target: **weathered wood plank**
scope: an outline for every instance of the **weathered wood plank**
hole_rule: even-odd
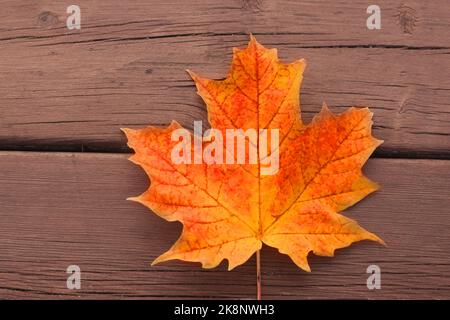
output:
[[[228,273],[224,263],[217,269],[203,270],[196,264],[172,262],[150,268],[150,262],[177,239],[181,226],[176,223],[167,223],[138,204],[125,201],[127,196],[140,194],[147,186],[148,180],[140,169],[119,154],[0,152],[0,298],[11,298],[253,298],[255,291],[254,259]],[[264,297],[270,298],[450,298],[450,281],[448,275],[450,268],[450,238],[448,232],[450,225],[450,160],[370,159],[365,172],[382,185],[382,189],[345,213],[385,239],[389,247],[383,247],[374,243],[362,242],[338,251],[335,258],[310,257],[313,273],[308,274],[296,268],[289,258],[265,247],[262,253]],[[78,291],[70,291],[65,287],[67,265],[78,264],[82,271],[82,288]],[[366,267],[371,264],[379,265],[382,272],[382,290],[369,291],[366,287]]]
[[[125,4],[118,1],[78,1],[82,9],[82,31],[70,31],[65,28],[65,1],[4,1],[5,15],[0,30],[0,145],[2,149],[106,150],[126,151],[125,139],[118,129],[123,126],[165,125],[174,119],[191,128],[193,120],[206,119],[205,109],[184,69],[189,68],[214,78],[223,77],[227,71],[232,47],[245,45],[248,39],[247,32],[254,32],[266,46],[277,47],[283,60],[288,61],[303,57],[309,61],[303,86],[302,107],[307,119],[317,112],[324,100],[337,112],[350,105],[371,106],[375,114],[375,135],[386,141],[379,152],[414,152],[448,154],[450,149],[450,79],[443,70],[450,69],[448,38],[450,34],[448,15],[449,8],[444,0],[425,5],[420,1],[408,1],[409,10],[398,1],[379,1],[382,11],[382,30],[370,31],[365,27],[366,1],[304,1],[300,2],[270,1],[233,1],[155,2],[143,0]],[[409,33],[404,30],[408,19],[416,21]]]
[[[400,0],[380,0],[376,3],[381,9],[381,30],[373,31],[367,29],[366,25],[368,2],[363,0],[346,1],[314,0],[291,1],[287,0],[232,0],[228,1],[214,0],[207,1],[201,0],[184,1],[180,0],[159,1],[155,0],[137,0],[130,2],[115,0],[106,1],[80,0],[76,2],[82,10],[82,32],[72,32],[66,29],[66,9],[69,4],[63,0],[27,0],[18,2],[13,0],[2,0],[3,15],[0,31],[0,41],[7,41],[15,43],[25,43],[31,46],[40,45],[54,45],[60,43],[131,41],[141,41],[151,38],[179,37],[179,41],[195,41],[201,38],[190,38],[193,34],[198,36],[258,34],[289,36],[291,43],[300,43],[309,46],[326,46],[385,45],[419,47],[448,47],[448,37],[450,25],[449,15],[450,9],[446,0],[438,0],[428,3],[418,0],[411,0],[406,3]]]

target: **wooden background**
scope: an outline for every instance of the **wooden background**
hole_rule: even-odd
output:
[[[276,47],[285,62],[304,57],[308,63],[302,88],[302,108],[306,121],[319,111],[323,100],[337,113],[350,106],[370,106],[374,114],[374,135],[385,141],[365,167],[366,174],[384,187],[347,211],[346,215],[356,219],[365,227],[381,236],[388,244],[387,248],[366,241],[338,251],[335,258],[310,257],[312,273],[301,272],[287,257],[267,247],[262,250],[263,298],[357,298],[450,299],[450,7],[448,1],[376,1],[381,8],[382,30],[366,29],[368,1],[271,1],[267,0],[125,1],[75,1],[81,8],[82,30],[68,30],[65,25],[68,0],[1,0],[0,41],[0,298],[255,298],[255,259],[229,273],[224,264],[214,270],[203,270],[196,264],[170,262],[150,268],[150,262],[176,240],[181,229],[179,223],[167,223],[140,205],[125,201],[126,197],[140,194],[149,183],[142,170],[126,160],[130,153],[120,127],[140,128],[149,124],[166,125],[173,119],[191,128],[194,120],[206,119],[205,108],[185,70],[189,68],[207,77],[222,78],[228,70],[232,47],[244,47],[251,31],[266,47]],[[82,272],[82,289],[73,291],[66,288],[66,267],[79,264]],[[379,265],[382,271],[381,290],[368,290],[366,268],[372,264]]]

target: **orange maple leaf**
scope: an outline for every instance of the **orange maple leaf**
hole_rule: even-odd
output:
[[[245,262],[265,244],[275,248],[287,255],[303,270],[310,271],[307,259],[309,251],[321,256],[333,256],[335,249],[346,247],[354,242],[366,239],[384,243],[380,238],[362,228],[355,221],[338,214],[377,189],[378,185],[362,175],[361,168],[374,150],[382,142],[371,136],[372,113],[366,108],[352,108],[339,115],[332,114],[325,105],[310,124],[303,124],[300,117],[299,92],[305,64],[304,59],[285,65],[278,60],[276,49],[266,49],[252,37],[246,49],[234,49],[232,67],[226,79],[220,81],[207,79],[188,71],[195,82],[200,95],[206,103],[211,127],[224,133],[228,129],[279,129],[279,169],[275,175],[262,175],[262,158],[255,163],[228,164],[212,163],[173,163],[171,156],[172,150],[180,141],[173,141],[172,133],[181,127],[176,121],[166,128],[149,127],[139,130],[123,129],[128,139],[128,145],[136,151],[130,160],[142,167],[151,179],[151,187],[140,196],[130,199],[141,203],[168,221],[180,221],[183,225],[182,234],[172,248],[157,258],[153,263],[176,259],[201,263],[204,268],[215,268],[223,259],[227,259],[229,270]],[[207,139],[200,144],[205,147],[212,142]],[[256,143],[257,149],[261,148],[259,134]]]

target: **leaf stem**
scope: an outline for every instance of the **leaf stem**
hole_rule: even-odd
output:
[[[257,300],[261,300],[261,273],[260,250],[257,250],[256,255],[256,269],[257,287]]]

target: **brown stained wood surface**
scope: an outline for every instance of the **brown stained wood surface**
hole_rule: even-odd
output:
[[[337,112],[349,106],[370,106],[375,113],[375,135],[386,141],[378,152],[391,154],[395,153],[450,154],[450,109],[450,78],[447,74],[450,69],[450,8],[444,0],[426,4],[422,1],[409,1],[407,6],[401,1],[378,1],[382,11],[382,30],[366,29],[367,1],[190,1],[164,2],[141,0],[130,3],[121,1],[78,1],[82,11],[82,30],[69,31],[65,26],[67,2],[63,1],[11,1],[2,6],[7,8],[0,29],[0,142],[7,150],[68,150],[127,151],[119,126],[139,127],[149,124],[165,125],[174,119],[191,128],[194,120],[206,119],[205,108],[185,70],[189,68],[205,76],[216,78],[224,77],[229,67],[232,47],[242,47],[248,42],[248,32],[253,32],[264,45],[277,48],[284,62],[304,57],[308,63],[302,88],[302,106],[306,121],[319,111],[324,100]]]
[[[150,267],[151,261],[168,248],[178,237],[182,225],[164,221],[139,204],[125,201],[126,197],[136,195],[144,191],[148,183],[145,174],[122,155],[116,154],[5,152],[0,154],[0,204],[2,211],[0,218],[0,296],[10,298],[169,298],[255,298],[255,263],[254,259],[230,272],[226,271],[226,263],[214,270],[202,270],[198,264],[170,262]],[[346,212],[347,216],[357,219],[362,225],[381,236],[387,243],[387,248],[371,242],[362,242],[337,251],[334,258],[309,256],[313,273],[307,273],[297,268],[288,257],[266,247],[262,250],[263,294],[268,298],[450,298],[450,280],[447,274],[450,269],[449,209],[450,161],[436,160],[370,159],[365,172],[383,185],[382,189]],[[73,264],[79,265],[82,272],[82,289],[77,291],[66,290],[66,268]],[[380,265],[382,290],[369,291],[366,286],[366,268],[372,264]]]
[[[148,125],[167,125],[173,118],[191,129],[195,120],[203,120],[206,128],[206,109],[185,69],[189,68],[204,76],[222,79],[228,70],[233,47],[244,47],[251,31],[266,47],[276,47],[284,63],[304,57],[307,62],[301,97],[303,117],[308,122],[325,100],[334,112],[344,111],[348,106],[369,106],[374,113],[374,136],[385,141],[376,153],[376,157],[402,157],[398,159],[370,159],[366,169],[367,174],[383,188],[344,213],[385,239],[387,248],[366,241],[338,251],[335,258],[310,257],[312,273],[301,272],[287,257],[266,246],[262,252],[263,298],[343,298],[450,299],[450,85],[450,7],[447,1],[376,1],[381,8],[382,29],[369,31],[366,27],[368,1],[271,1],[267,0],[123,1],[75,1],[81,8],[82,30],[68,30],[65,25],[68,2],[60,0],[1,0],[2,15],[0,26],[0,298],[255,298],[255,258],[229,273],[224,262],[218,269],[204,270],[195,264],[172,262],[150,268],[151,261],[170,247],[179,235],[181,225],[164,221],[142,206],[124,199],[144,192],[149,183],[142,170],[126,160],[128,149],[120,127],[136,128]],[[66,268],[72,264],[81,266],[82,290],[66,289]],[[368,290],[366,268],[372,264],[380,265],[382,290]],[[83,153],[78,151],[98,151],[106,153]]]

